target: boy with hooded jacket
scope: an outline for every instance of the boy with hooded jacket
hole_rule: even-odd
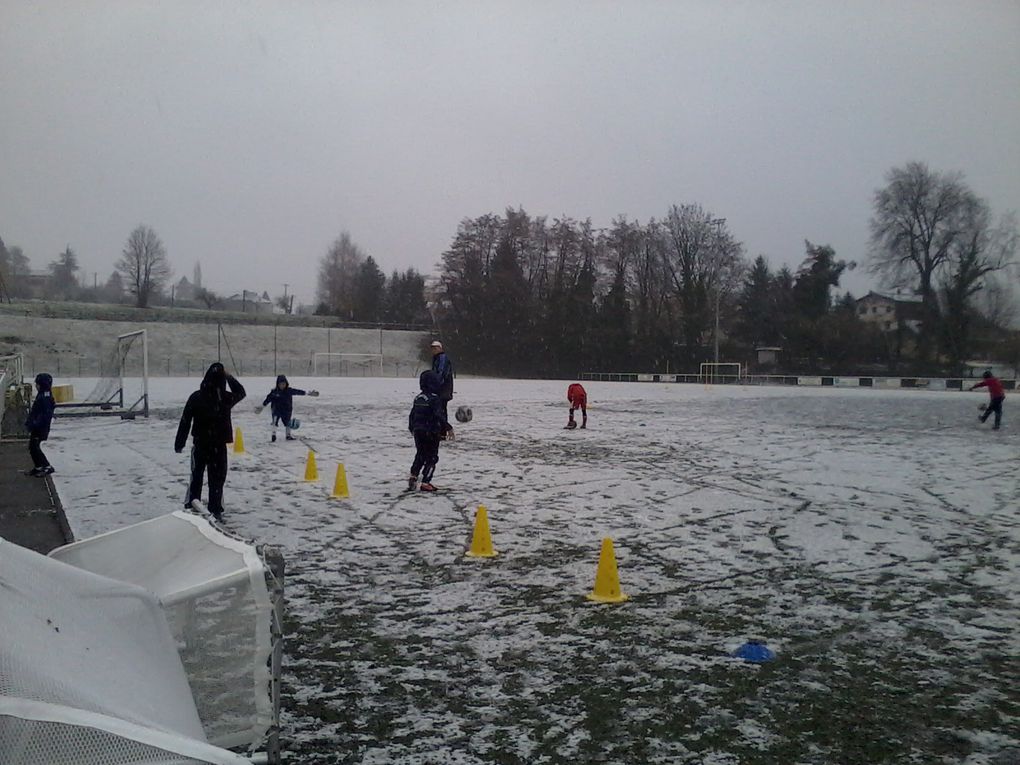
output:
[[[416,448],[416,452],[408,480],[408,490],[413,492],[421,472],[420,491],[427,492],[437,491],[431,482],[438,459],[439,446],[441,435],[449,429],[440,392],[440,378],[434,371],[426,370],[420,376],[420,385],[421,393],[414,399],[409,416],[409,430],[413,435]]]
[[[185,506],[190,508],[193,500],[201,498],[204,472],[208,471],[209,485],[208,510],[217,520],[221,520],[223,511],[222,494],[227,472],[227,444],[233,443],[233,429],[231,421],[231,408],[247,396],[243,386],[232,376],[228,374],[221,363],[216,362],[209,367],[198,390],[191,394],[182,414],[175,442],[175,451],[181,454],[186,444],[189,430],[193,438],[191,457],[191,479],[185,501]]]
[[[28,447],[34,466],[27,474],[36,477],[52,474],[54,470],[41,449],[41,442],[46,441],[49,435],[55,404],[52,394],[52,376],[47,373],[40,373],[35,378],[37,394],[26,421],[26,428],[29,432],[29,442]]]
[[[285,375],[277,375],[276,385],[265,398],[261,406],[256,408],[256,413],[261,413],[263,407],[271,405],[272,428],[271,441],[277,442],[276,429],[282,420],[285,427],[285,436],[288,441],[295,440],[291,433],[291,427],[293,411],[293,397],[307,395],[315,397],[319,395],[316,390],[307,391],[291,387]]]

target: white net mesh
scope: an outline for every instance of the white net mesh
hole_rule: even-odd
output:
[[[132,335],[112,342],[100,362],[100,376],[95,386],[81,401],[85,403],[120,403],[119,393],[122,387],[122,378],[131,350],[135,343],[141,340],[141,335]]]
[[[238,763],[246,760],[207,743],[185,674],[162,609],[154,596],[138,587],[77,569],[0,539],[0,760],[6,765],[37,765],[87,762],[108,765],[123,763]]]
[[[255,548],[216,531],[205,519],[185,512],[177,512],[54,550],[50,555],[73,565],[143,587],[160,598],[189,680],[198,712],[208,741],[221,746],[259,746],[273,721],[269,665],[272,643],[271,623],[272,611],[265,568]]]

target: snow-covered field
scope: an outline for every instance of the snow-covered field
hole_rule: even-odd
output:
[[[270,379],[244,379],[250,393],[234,419],[244,432],[248,455],[233,457],[226,491],[227,527],[286,549],[289,634],[287,642],[285,732],[292,763],[849,763],[1020,763],[1020,494],[1017,479],[1020,413],[1007,398],[1004,430],[994,433],[975,418],[984,394],[590,383],[590,430],[566,432],[566,382],[460,380],[454,403],[473,406],[474,421],[458,428],[458,440],[443,447],[435,483],[450,490],[437,496],[401,493],[413,450],[405,422],[416,381],[358,379],[293,380],[322,391],[321,399],[295,399],[302,434],[318,451],[320,484],[301,482],[307,450],[301,442],[269,444],[266,418],[251,411],[271,387]],[[152,383],[157,417],[130,422],[102,418],[56,421],[49,449],[71,526],[79,537],[171,511],[183,502],[187,460],[171,449],[180,406],[197,381],[166,379]],[[626,605],[589,604],[600,538],[615,539]],[[486,504],[499,557],[487,562],[462,558],[476,505]],[[750,665],[727,655],[749,637],[760,637],[779,653],[773,664]],[[348,502],[327,499],[338,460],[345,464],[352,495]]]

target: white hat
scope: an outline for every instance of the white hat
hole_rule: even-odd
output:
[[[430,347],[442,349],[443,347],[442,343],[437,340],[432,342]]]

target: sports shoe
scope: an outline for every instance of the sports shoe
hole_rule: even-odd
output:
[[[287,435],[286,438],[287,441],[292,441],[297,440],[296,438],[290,435]]]
[[[579,429],[586,429],[586,424],[583,424],[579,426]]]
[[[438,490],[430,483],[422,483],[419,488],[420,491],[425,492],[435,492]]]
[[[55,470],[52,466],[48,465],[41,468],[40,471],[42,475],[49,475],[54,474]]]
[[[277,438],[276,434],[274,432],[271,437],[271,442],[276,442]]]
[[[223,522],[223,511],[221,510],[218,511],[210,510],[210,515],[218,522]]]
[[[410,475],[408,479],[408,485],[407,487],[409,491],[413,491],[416,488],[418,480],[418,476],[414,475]]]
[[[43,475],[42,468],[38,467],[35,467],[31,469],[24,472],[24,476],[35,477],[39,477]]]

